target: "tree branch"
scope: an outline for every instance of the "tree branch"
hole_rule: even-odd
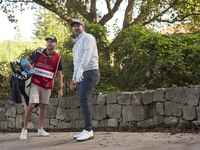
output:
[[[184,20],[186,18],[190,16],[199,15],[200,15],[200,13],[194,13],[186,15],[180,19],[175,19],[171,21],[167,20],[163,20],[159,19],[161,20],[157,19],[156,20],[156,21],[161,22],[171,23],[180,22]]]
[[[175,0],[168,8],[162,11],[162,12],[155,16],[151,19],[150,19],[147,21],[146,21],[141,25],[144,26],[156,20],[160,17],[170,9],[179,1],[177,0]]]
[[[120,5],[123,0],[117,0],[112,10],[112,13],[108,12],[107,14],[103,16],[101,20],[99,22],[100,25],[104,26],[106,22],[110,20],[119,8]]]
[[[109,14],[113,15],[112,8],[111,10],[110,0],[106,0],[107,7],[108,11]]]
[[[96,10],[96,4],[97,0],[91,0],[91,4],[89,16],[88,21],[95,23],[97,23],[97,19]]]
[[[86,0],[85,3],[85,8],[86,12],[90,13],[89,12],[89,0]]]
[[[125,11],[125,15],[123,23],[123,29],[128,27],[132,21],[133,8],[135,1],[136,0],[128,0],[128,5]]]
[[[68,24],[70,24],[74,19],[70,17],[62,10],[58,8],[50,1],[49,1],[51,4],[52,5],[48,4],[42,0],[34,0],[34,2],[38,4],[51,11],[55,13],[61,17],[59,18],[63,18],[62,19],[67,21]]]

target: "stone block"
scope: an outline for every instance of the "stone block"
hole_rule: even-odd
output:
[[[165,114],[166,116],[170,116],[173,115],[174,106],[174,102],[165,102]]]
[[[57,126],[58,122],[58,119],[50,119],[50,126],[53,125],[53,126]]]
[[[157,103],[156,104],[156,111],[158,115],[164,115],[164,104],[160,102],[159,102]]]
[[[64,120],[66,117],[66,113],[65,109],[59,106],[57,109],[56,118],[57,119]]]
[[[55,129],[55,126],[51,125],[50,124],[49,129]]]
[[[56,99],[58,98],[50,98],[49,101],[49,105],[54,106],[58,106],[58,102],[60,102]]]
[[[70,123],[64,122],[66,121],[61,121],[59,120],[58,124],[57,129],[63,129],[70,128]]]
[[[4,112],[0,112],[0,121],[6,121],[5,113]]]
[[[62,97],[59,101],[59,105],[57,106],[64,108],[70,108],[70,104],[69,99],[68,97]]]
[[[8,105],[12,107],[8,108],[6,112],[5,111],[5,116],[15,118],[16,114],[16,106]]]
[[[181,115],[182,117],[182,108],[181,104],[174,103],[173,111],[173,115],[176,116],[180,117]]]
[[[98,96],[97,95],[93,95],[92,98],[92,104],[95,105],[97,104],[97,100]]]
[[[111,127],[118,127],[118,120],[114,118],[110,119],[108,119],[108,126]]]
[[[154,92],[151,91],[144,91],[146,92],[142,92],[142,101],[144,105],[146,105],[152,103],[153,99],[152,93]]]
[[[117,93],[108,93],[106,97],[106,100],[107,104],[116,104],[117,102]]]
[[[99,127],[99,121],[95,120],[93,120],[92,123],[92,127]]]
[[[157,115],[156,108],[154,107],[149,107],[147,110],[147,118],[151,118],[156,116]]]
[[[99,122],[99,126],[102,127],[107,127],[108,125],[108,120],[106,119],[104,120],[100,120]]]
[[[161,124],[163,121],[163,116],[155,116],[153,119],[153,124],[156,125]]]
[[[79,109],[77,108],[73,109],[66,109],[65,114],[65,118],[67,121],[79,119]]]
[[[49,118],[56,118],[56,115],[57,107],[51,106],[52,105],[47,105],[46,110],[46,117]]]
[[[117,100],[118,104],[125,105],[130,105],[131,104],[131,100],[132,94],[131,92],[120,92],[122,93],[118,93],[117,96]]]
[[[38,106],[34,108],[32,112],[35,113],[37,113],[39,115],[40,110],[39,106]]]
[[[76,128],[76,122],[77,121],[73,120],[71,121],[70,122],[70,127],[72,128]]]
[[[106,94],[102,94],[104,95],[98,95],[97,102],[98,105],[103,106],[105,105],[106,99]]]
[[[141,121],[137,123],[137,126],[140,127],[144,127],[153,126],[154,124],[153,123],[153,119],[146,119],[148,120]]]
[[[16,115],[16,127],[17,129],[21,129],[22,127],[22,122],[24,122],[23,117],[22,115]]]
[[[166,88],[165,95],[165,99],[167,100],[181,104],[181,103],[185,103],[186,99],[186,95],[185,92],[186,88],[168,88],[167,90]]]
[[[101,120],[105,119],[107,114],[106,109],[106,107],[104,106],[100,106],[96,105],[98,106],[93,106],[93,119],[96,120]]]
[[[189,106],[187,105],[188,106],[184,106],[182,107],[183,115],[183,119],[188,120],[192,120],[196,118],[196,110],[194,106],[190,105]]]
[[[165,101],[164,96],[165,89],[163,88],[159,88],[161,89],[156,89],[153,93],[153,101],[158,102],[164,102]]]
[[[4,106],[6,101],[0,101],[0,107]]]
[[[122,114],[123,122],[130,121],[140,121],[146,119],[147,110],[142,106],[123,106],[122,110]]]
[[[8,122],[6,121],[1,121],[0,124],[1,125],[0,127],[3,131],[4,130],[8,129]]]
[[[197,110],[197,118],[200,122],[200,108],[197,108],[196,112]]]
[[[169,117],[164,117],[163,122],[166,124],[178,124],[179,123],[179,119],[176,117],[171,116]]]
[[[133,125],[129,123],[125,122],[120,122],[120,125],[118,126],[123,127],[132,127]]]
[[[25,113],[25,110],[22,104],[16,104],[18,103],[15,104],[16,108],[17,114],[20,114]]]
[[[109,117],[114,118],[120,118],[121,116],[122,109],[121,111],[122,107],[123,106],[116,104],[112,104],[114,105],[107,105],[107,113]]]
[[[79,111],[79,117],[82,121],[84,119],[83,116],[82,110],[80,106]]]
[[[34,112],[31,116],[30,121],[33,121],[31,122],[39,124],[39,115],[36,115]]]
[[[13,118],[9,118],[8,121],[8,128],[10,128],[15,129],[16,127],[16,120]]]
[[[78,96],[70,96],[72,97],[68,97],[69,102],[70,104],[70,108],[73,108],[71,109],[76,108],[80,107],[79,98]]]
[[[134,92],[132,93],[132,97],[131,104],[135,106],[143,105],[142,104],[142,98],[141,100],[142,95],[140,91],[138,92]]]
[[[84,120],[79,120],[75,123],[77,124],[77,128],[84,128]]]
[[[35,127],[31,129],[36,129],[36,132],[39,128],[39,124],[35,123],[34,122],[32,126],[32,122],[31,125],[31,126]]]
[[[45,118],[43,128],[44,128],[48,129],[50,125],[50,119],[49,118]]]
[[[188,105],[198,106],[197,105],[199,104],[200,94],[200,89],[198,88],[187,88],[186,91],[186,100],[185,100]]]

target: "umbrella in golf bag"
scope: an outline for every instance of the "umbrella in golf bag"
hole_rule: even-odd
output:
[[[23,103],[27,106],[28,106],[29,100],[29,96],[31,81],[31,77],[33,73],[34,75],[34,70],[30,69],[29,71],[29,63],[28,61],[24,59],[25,60],[16,60],[12,63],[11,61],[10,63],[12,70],[12,75],[10,81],[10,85],[12,96],[12,100],[17,103]],[[18,67],[18,69],[15,69],[13,64],[17,65]]]

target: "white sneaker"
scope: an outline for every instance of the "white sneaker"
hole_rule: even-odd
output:
[[[48,134],[47,132],[43,130],[43,128],[39,129],[38,128],[38,132],[37,135],[40,136],[49,136],[49,132]]]
[[[20,136],[20,140],[26,140],[27,138],[27,133],[28,133],[27,129],[25,129],[23,128]]]
[[[74,139],[78,138],[79,137],[85,132],[88,132],[85,130],[83,130],[80,134],[76,135],[74,135]]]
[[[84,130],[81,135],[77,138],[76,137],[76,141],[80,141],[78,142],[89,140],[94,138],[94,135],[93,130],[89,131]]]

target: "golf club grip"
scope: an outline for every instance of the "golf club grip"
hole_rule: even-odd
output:
[[[11,61],[10,64],[13,72],[16,73],[16,71]]]

